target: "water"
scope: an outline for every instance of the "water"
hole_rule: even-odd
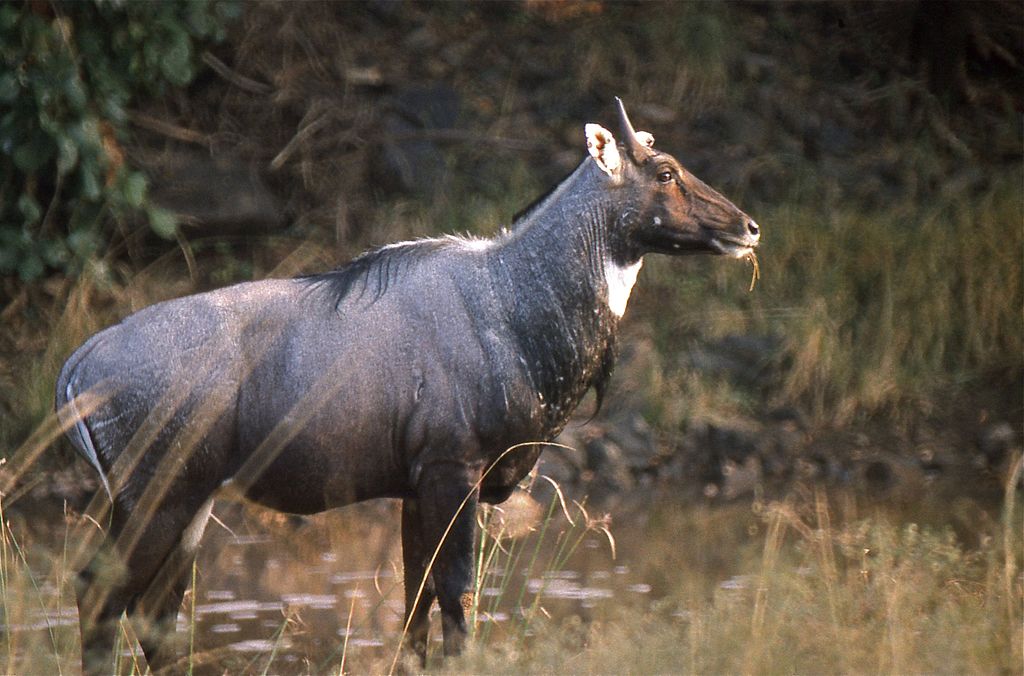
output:
[[[369,669],[387,668],[402,634],[404,609],[398,503],[384,502],[355,506],[296,522],[249,506],[227,505],[216,510],[228,529],[212,523],[203,541],[199,562],[194,617],[197,653],[234,654],[234,666],[260,672],[274,654],[274,668],[289,671],[337,669],[344,649],[347,665]],[[500,553],[492,563],[479,594],[479,612],[468,616],[495,638],[523,630],[524,618],[535,612],[554,619],[575,615],[598,616],[623,597],[635,600],[653,596],[653,585],[639,576],[627,556],[613,560],[605,535],[572,528],[560,513],[537,550],[537,534],[504,545],[522,552],[514,567]],[[556,532],[571,533],[580,540],[575,552],[560,569],[547,567],[559,551]],[[187,633],[193,620],[188,599],[179,618],[179,633]],[[438,649],[441,637],[439,616],[434,608],[431,636]]]
[[[266,668],[283,673],[336,671],[344,651],[347,670],[387,671],[402,633],[404,601],[401,576],[400,509],[397,501],[378,501],[301,519],[238,503],[218,502],[201,545],[194,591],[188,592],[176,628],[184,651],[191,641],[196,673],[261,672]],[[577,526],[572,527],[557,508],[540,545],[537,530],[521,539],[503,541],[507,551],[520,554],[514,564],[500,551],[492,561],[478,596],[478,611],[468,617],[477,623],[477,633],[498,641],[504,637],[529,635],[526,619],[535,616],[558,620],[575,615],[587,620],[604,617],[623,601],[644,605],[665,595],[664,577],[652,576],[644,562],[645,546],[639,547],[625,526],[617,537],[618,557],[613,559],[606,534],[585,530],[581,512],[574,515]],[[62,590],[43,573],[38,599],[5,628],[22,644],[51,646],[55,641],[70,661],[77,659],[77,611],[69,582]],[[34,523],[35,533],[56,544],[64,538],[63,521],[55,518],[50,526],[41,519]],[[439,653],[441,636],[440,619],[435,605],[430,635]],[[564,558],[566,538],[578,543],[573,554]],[[541,511],[535,503],[531,519],[539,518]],[[41,561],[34,569],[52,568],[52,554],[49,566]],[[551,562],[565,558],[557,567]]]
[[[378,501],[301,519],[238,503],[218,502],[201,546],[194,591],[187,596],[178,620],[178,636],[184,653],[191,649],[195,673],[317,673],[337,670],[344,654],[346,671],[388,672],[402,633],[404,600],[401,576],[400,507],[397,501]],[[625,613],[656,611],[683,627],[701,606],[717,598],[750,598],[759,588],[758,574],[765,541],[765,522],[749,504],[736,503],[717,507],[675,504],[647,497],[640,505],[615,504],[608,528],[615,542],[615,558],[609,536],[598,528],[603,512],[590,508],[585,514],[567,500],[566,509],[577,525],[570,526],[559,503],[554,503],[550,525],[542,530],[536,521],[548,511],[550,495],[536,503],[512,501],[502,508],[527,514],[524,538],[505,541],[490,563],[476,599],[475,634],[484,642],[528,641],[537,627],[558,626],[562,621],[614,622]],[[60,585],[55,571],[64,537],[64,521],[57,515],[34,514],[27,524],[13,526],[28,554],[35,580],[14,611],[5,608],[3,635],[10,637],[21,662],[5,665],[15,671],[40,670],[27,653],[40,650],[58,654],[65,672],[78,660],[77,614],[68,577]],[[431,628],[432,650],[439,653],[440,621],[435,608]],[[842,508],[845,521],[856,520],[859,509],[852,503]],[[515,515],[507,513],[501,522],[511,529]],[[591,518],[591,530],[584,528],[585,516]]]

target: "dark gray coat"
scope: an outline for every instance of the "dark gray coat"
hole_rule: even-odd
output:
[[[114,499],[109,547],[127,566],[123,578],[97,582],[97,560],[83,572],[80,599],[86,667],[94,669],[111,643],[111,624],[125,607],[165,628],[178,607],[184,587],[182,565],[192,560],[214,491],[227,482],[263,505],[290,512],[311,513],[374,497],[402,497],[409,641],[422,656],[426,645],[427,610],[435,595],[441,603],[446,651],[457,652],[466,629],[458,598],[472,575],[472,510],[477,500],[502,502],[535,463],[541,446],[559,432],[589,387],[602,392],[613,363],[615,331],[646,252],[750,255],[759,238],[757,225],[727,200],[688,173],[671,156],[655,151],[649,134],[635,133],[621,110],[622,145],[598,125],[586,126],[590,158],[506,230],[493,239],[440,238],[395,244],[366,254],[338,271],[308,277],[253,282],[155,304],[94,335],[68,359],[57,382],[57,406],[75,446],[99,472]],[[150,665],[164,657],[162,629],[139,631]],[[103,403],[83,417],[76,405],[86,394]],[[454,523],[432,568],[427,566],[449,523]],[[413,594],[425,578],[424,595]],[[162,595],[148,590],[165,584]]]

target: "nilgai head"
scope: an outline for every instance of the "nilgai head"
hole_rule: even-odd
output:
[[[608,176],[610,190],[617,193],[618,203],[630,205],[611,234],[610,252],[618,264],[628,264],[638,260],[646,253],[662,253],[674,255],[700,253],[723,254],[738,258],[751,258],[760,238],[759,225],[726,198],[694,176],[673,156],[655,149],[653,136],[647,132],[634,130],[621,101],[617,99],[619,115],[619,139],[598,124],[586,124],[588,150],[600,169]]]

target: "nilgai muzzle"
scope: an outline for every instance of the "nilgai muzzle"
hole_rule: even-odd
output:
[[[476,502],[502,503],[537,461],[540,444],[557,436],[589,387],[602,394],[614,362],[616,332],[645,254],[713,254],[751,258],[761,236],[755,221],[691,174],[673,157],[654,148],[652,135],[635,131],[619,101],[619,138],[595,123],[584,127],[588,155],[574,172],[492,239],[446,237],[393,244],[364,254],[338,270],[312,276],[251,282],[155,304],[94,335],[69,357],[56,383],[56,405],[73,446],[95,467],[112,502],[105,542],[79,575],[77,588],[86,671],[110,671],[119,618],[127,610],[152,669],[173,661],[172,633],[192,562],[217,490],[227,484],[259,504],[292,513],[309,514],[363,500],[386,497],[402,499],[402,538],[409,646],[425,657],[429,608],[436,597],[442,614],[444,654],[459,653],[467,631],[460,597],[471,580]],[[428,564],[453,518],[453,523],[429,571]]]

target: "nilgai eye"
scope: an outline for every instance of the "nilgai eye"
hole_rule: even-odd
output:
[[[671,183],[674,179],[674,174],[670,171],[661,171],[657,176],[658,181],[662,183]]]

